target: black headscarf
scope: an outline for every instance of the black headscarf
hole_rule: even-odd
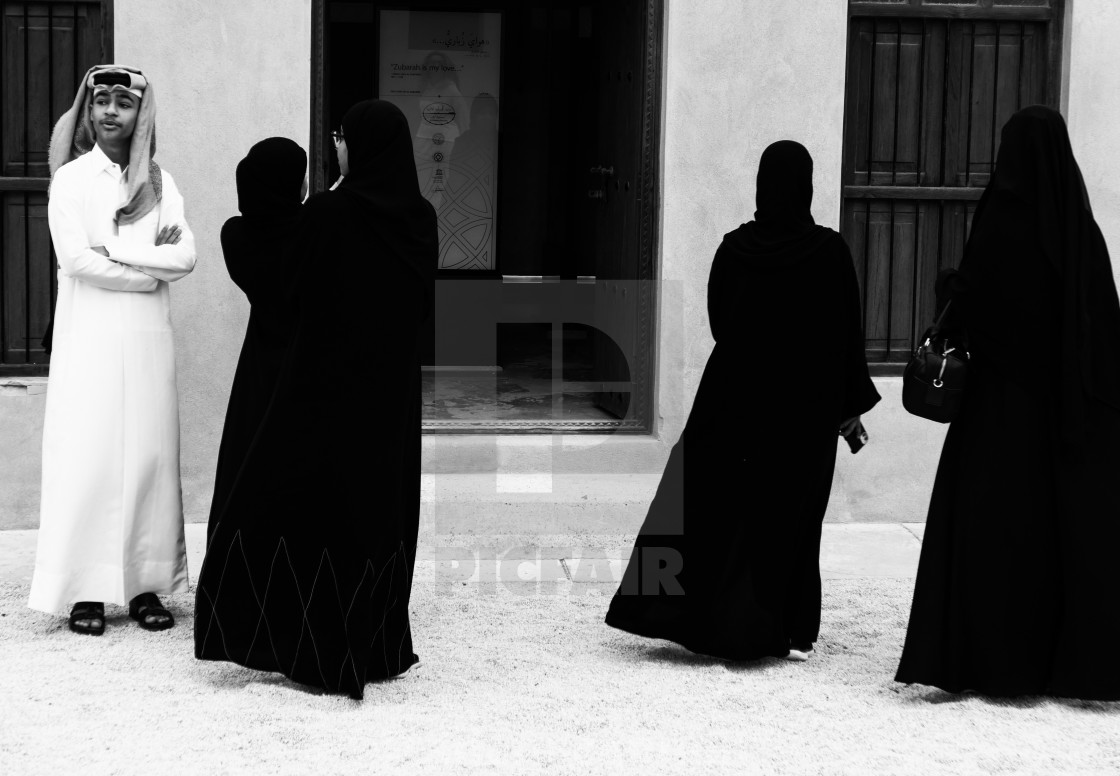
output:
[[[750,254],[755,263],[788,266],[814,254],[833,231],[816,225],[811,214],[813,162],[808,150],[796,141],[782,140],[769,145],[761,156],[757,175],[755,219],[737,231],[737,247]]]
[[[228,218],[221,231],[221,242],[227,268],[231,278],[245,292],[256,312],[251,317],[250,330],[255,317],[257,328],[272,329],[274,321],[264,310],[277,297],[279,285],[286,282],[285,264],[291,258],[288,250],[301,204],[301,190],[306,170],[307,155],[299,145],[287,138],[273,137],[254,144],[235,170],[240,216]]]
[[[1061,356],[1053,366],[1061,371],[1061,407],[1063,434],[1076,451],[1082,444],[1088,396],[1120,409],[1120,308],[1106,244],[1092,214],[1084,182],[1072,150],[1066,125],[1060,113],[1043,106],[1032,106],[1015,113],[1004,126],[994,174],[974,217],[973,232],[984,215],[986,202],[994,191],[1012,195],[1032,211],[1040,247],[1061,281]]]
[[[249,219],[283,222],[287,223],[293,219],[301,204],[301,191],[307,164],[307,153],[294,141],[281,137],[271,137],[256,143],[236,168],[236,177],[239,211]]]
[[[358,202],[368,214],[368,225],[396,255],[416,272],[429,288],[438,260],[438,235],[434,207],[421,195],[415,165],[411,131],[403,113],[392,103],[375,99],[360,102],[351,107],[342,118],[342,129],[347,148],[349,171],[337,190]]]

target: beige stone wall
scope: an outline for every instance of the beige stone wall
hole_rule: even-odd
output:
[[[215,460],[231,381],[248,315],[248,303],[226,274],[219,239],[221,225],[238,212],[233,170],[253,142],[272,135],[285,135],[307,147],[309,127],[311,24],[310,0],[255,0],[233,3],[174,2],[170,0],[115,0],[115,61],[141,68],[151,80],[157,101],[157,161],[172,174],[185,198],[187,220],[196,236],[199,257],[195,272],[172,286],[172,312],[176,333],[184,501],[189,518],[207,515]],[[42,421],[46,393],[4,384],[0,398],[0,529],[37,527]]]
[[[753,217],[755,173],[760,152],[772,141],[791,137],[805,144],[816,159],[814,218],[832,228],[838,227],[847,21],[844,0],[802,0],[795,25],[785,4],[764,0],[666,0],[662,189],[657,332],[657,434],[646,439],[567,437],[541,448],[541,438],[427,437],[424,442],[426,472],[494,471],[526,474],[551,468],[560,475],[656,472],[681,429],[712,346],[706,316],[706,284],[712,256],[723,234]],[[206,519],[225,406],[248,312],[247,302],[227,277],[219,243],[220,225],[237,210],[233,170],[251,144],[269,135],[284,135],[308,145],[310,74],[310,0],[259,0],[214,4],[160,0],[116,0],[116,61],[142,67],[152,79],[159,102],[159,160],[175,177],[186,199],[187,215],[198,241],[199,263],[194,273],[171,290],[178,354],[184,496],[188,519]],[[1120,36],[1120,6],[1112,0],[1070,0],[1068,88],[1064,98],[1073,141],[1099,221],[1114,256],[1120,253],[1120,158],[1115,139],[1120,122],[1120,75],[1111,52]],[[876,381],[885,399],[868,420],[873,444],[857,457],[841,452],[830,520],[921,519],[944,429],[909,417],[901,410],[897,378]],[[0,528],[36,526],[43,392],[12,385],[0,391]],[[805,379],[784,374],[775,380]]]
[[[1120,283],[1120,68],[1117,64],[1117,48],[1120,35],[1120,4],[1112,0],[1068,0],[1067,18],[1069,47],[1068,106],[1066,114],[1075,155],[1083,174],[1096,220],[1108,244],[1116,279]]]
[[[198,263],[192,275],[172,285],[172,312],[176,335],[181,431],[181,463],[185,509],[190,518],[208,514],[214,466],[230,387],[248,316],[248,303],[230,279],[224,265],[219,236],[223,221],[238,213],[234,170],[252,144],[268,136],[287,136],[306,148],[309,139],[311,23],[310,0],[280,0],[212,3],[141,0],[115,0],[115,45],[117,61],[139,67],[153,80],[158,101],[158,161],[173,174],[185,199],[186,215],[197,241]]]
[[[795,23],[786,4],[764,0],[713,0],[705,3],[666,0],[665,98],[661,277],[664,283],[660,313],[659,435],[670,442],[678,438],[712,345],[706,314],[706,285],[712,258],[724,234],[753,218],[755,178],[760,154],[773,141],[792,138],[805,145],[814,158],[814,218],[822,225],[838,229],[848,6],[840,0],[805,0],[798,5]]]

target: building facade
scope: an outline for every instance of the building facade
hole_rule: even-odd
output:
[[[0,419],[0,528],[37,526],[40,441],[48,372],[38,340],[49,316],[52,262],[44,237],[46,132],[73,97],[73,74],[104,57],[145,70],[158,98],[158,161],[176,177],[198,245],[198,268],[172,288],[180,399],[184,503],[188,521],[205,520],[228,393],[248,314],[248,303],[226,274],[218,237],[222,222],[238,212],[233,170],[254,141],[283,134],[309,149],[312,189],[327,187],[336,175],[328,136],[349,104],[368,95],[395,99],[418,126],[416,149],[421,182],[441,213],[441,274],[429,362],[424,463],[437,501],[502,504],[512,513],[554,517],[558,533],[619,518],[609,533],[636,529],[672,443],[679,435],[712,344],[706,318],[707,270],[722,236],[752,217],[756,162],[767,144],[788,137],[804,143],[815,159],[814,218],[846,234],[863,286],[869,358],[884,400],[866,421],[874,442],[858,456],[840,456],[829,520],[922,520],[944,429],[911,417],[900,408],[900,365],[931,312],[932,276],[960,258],[973,204],[988,179],[1002,121],[1020,105],[1047,102],[1064,113],[1097,217],[1113,255],[1120,251],[1120,160],[1112,136],[1120,118],[1120,75],[1109,50],[1120,33],[1120,7],[1109,0],[808,0],[804,2],[647,0],[385,3],[279,0],[200,4],[160,2],[4,2],[2,233]],[[774,330],[759,347],[795,347],[807,353],[805,374],[758,374],[779,389],[787,381],[812,379],[812,343],[787,342]],[[321,375],[324,397],[331,391],[331,364],[306,365]],[[544,390],[531,380],[551,358]]]

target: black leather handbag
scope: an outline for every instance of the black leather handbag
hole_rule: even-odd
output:
[[[903,379],[903,406],[911,414],[941,423],[949,423],[957,416],[964,394],[968,369],[969,354],[963,339],[951,341],[943,335],[941,326],[953,301],[949,301],[936,322],[926,332],[904,372]]]

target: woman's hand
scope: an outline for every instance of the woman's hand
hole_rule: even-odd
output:
[[[167,244],[175,245],[180,241],[182,234],[182,228],[176,225],[169,225],[161,229],[155,241],[156,246]]]
[[[858,415],[841,422],[839,430],[840,435],[846,437],[859,428],[861,417],[862,416]]]

